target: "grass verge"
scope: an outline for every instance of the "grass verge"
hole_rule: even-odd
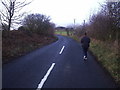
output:
[[[80,42],[80,40],[78,36],[74,35],[70,36],[70,37],[79,42]]]
[[[105,42],[107,43],[100,41],[96,40],[92,39],[94,40],[91,40],[90,50],[91,50],[93,54],[97,57],[97,59],[100,63],[111,75],[114,79],[120,88],[120,64],[119,66],[120,62],[120,58],[119,58],[115,48],[113,45],[114,44],[108,44],[108,42]]]

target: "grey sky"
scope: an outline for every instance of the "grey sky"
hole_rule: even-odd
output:
[[[30,13],[39,13],[44,14],[50,16],[52,20],[50,20],[58,25],[68,26],[66,25],[70,24],[73,24],[73,20],[76,19],[76,23],[80,24],[84,22],[82,21],[85,20],[87,21],[89,18],[90,14],[95,13],[99,10],[100,4],[98,3],[102,3],[106,0],[34,0],[30,5],[25,8],[26,10],[26,8],[30,11],[32,12]]]
[[[76,24],[80,24],[83,23],[83,20],[88,20],[90,15],[97,12],[100,8],[100,4],[98,3],[102,3],[106,0],[33,0],[33,2],[29,5],[23,8],[25,9],[21,10],[24,11],[29,12],[29,14],[32,13],[37,13],[44,14],[51,17],[51,21],[55,23],[58,27],[59,25],[63,26],[66,26],[70,24],[73,24],[74,19],[76,19]],[[21,1],[25,1],[23,0],[18,0]],[[30,0],[26,0],[28,1]]]

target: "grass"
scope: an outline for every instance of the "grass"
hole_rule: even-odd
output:
[[[80,40],[78,36],[74,35],[70,36],[70,37],[79,42]]]
[[[61,30],[57,31],[55,31],[55,34],[64,35],[62,36],[67,36],[67,32],[65,31],[61,31],[63,30],[59,31]]]
[[[98,59],[98,60],[102,65],[111,75],[120,86],[120,64],[119,66],[120,60],[119,62],[120,59],[117,54],[115,47],[114,48],[113,44],[109,44],[101,41],[96,40],[92,40],[90,49],[93,53]]]
[[[69,35],[66,34],[68,33],[64,30],[59,30],[55,31],[55,35],[56,34],[64,36],[68,36],[74,38],[76,41],[77,39],[77,38],[74,34],[73,36],[73,31],[69,31]]]
[[[20,56],[24,55],[38,48],[40,48],[57,40],[57,38],[53,36],[39,35],[34,33],[30,35],[25,33],[21,31],[15,30],[17,31],[10,31],[9,36],[9,37],[3,35],[2,40],[2,63],[4,64],[11,61],[16,58]]]

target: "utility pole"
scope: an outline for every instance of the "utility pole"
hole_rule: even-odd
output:
[[[75,29],[76,19],[74,19],[74,31]]]
[[[1,14],[0,17],[0,30],[2,30],[2,23]]]
[[[84,21],[84,29],[85,27],[85,19]]]
[[[83,29],[85,32],[85,19],[83,25]]]
[[[74,19],[74,29],[73,33],[75,34],[75,27],[76,19]]]

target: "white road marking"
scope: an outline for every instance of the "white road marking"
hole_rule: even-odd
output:
[[[65,47],[64,45],[59,53],[59,54],[63,54],[62,53]]]
[[[49,69],[44,77],[41,81],[39,85],[38,86],[38,90],[40,87],[41,89],[47,79],[50,73],[55,65],[55,63],[52,63],[51,67]]]

